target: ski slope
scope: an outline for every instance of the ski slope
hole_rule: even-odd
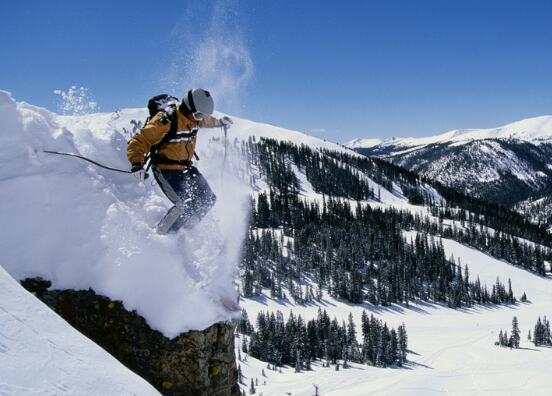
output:
[[[129,370],[105,351],[73,328],[45,305],[24,289],[0,267],[0,395],[6,396],[27,395],[45,396],[50,395],[94,395],[98,396],[111,395],[138,395],[143,396],[159,394],[150,384]]]
[[[314,395],[314,384],[319,385],[320,395],[505,395],[549,395],[552,391],[552,380],[543,369],[552,358],[552,349],[544,347],[535,348],[527,339],[528,330],[532,332],[538,316],[552,315],[552,278],[543,278],[490,256],[478,250],[448,239],[442,239],[446,254],[468,265],[472,281],[478,276],[482,283],[491,287],[498,277],[505,283],[511,278],[515,295],[519,299],[524,291],[531,302],[512,306],[479,306],[458,310],[450,309],[443,305],[423,302],[415,304],[384,307],[367,304],[357,305],[333,299],[325,292],[321,303],[298,305],[292,300],[272,300],[269,289],[261,296],[241,300],[240,304],[246,309],[253,325],[259,312],[281,310],[286,320],[291,310],[296,315],[301,314],[305,320],[315,318],[319,308],[326,309],[331,317],[346,321],[351,311],[358,328],[363,310],[373,314],[395,328],[405,322],[409,338],[409,363],[406,368],[378,368],[355,364],[350,369],[337,371],[334,367],[324,368],[318,361],[311,372],[295,373],[293,367],[284,368],[282,373],[267,369],[267,364],[249,356],[239,363],[244,375],[242,389],[248,390],[252,378],[258,380],[257,393],[265,395]],[[381,202],[367,201],[363,203],[376,207],[395,207],[431,217],[424,206],[411,205],[396,187],[390,192],[372,181],[375,187],[381,188]],[[494,345],[500,330],[511,331],[511,322],[514,315],[518,318],[522,335],[520,350],[503,349]],[[322,200],[321,194],[316,193],[300,168],[292,167],[301,185],[301,194],[305,199]],[[460,221],[444,220],[447,225],[461,227]],[[437,200],[442,199],[434,190],[428,190]],[[413,231],[404,233],[408,241],[415,233]],[[236,349],[240,349],[241,341],[238,337]]]
[[[333,299],[325,294],[322,303],[299,307],[291,301],[277,301],[262,297],[242,300],[241,305],[245,307],[253,324],[259,311],[282,311],[286,317],[291,310],[307,319],[315,318],[319,306],[340,320],[346,320],[351,311],[358,326],[363,309],[395,327],[405,322],[409,337],[409,363],[406,368],[376,368],[352,363],[352,368],[335,371],[334,367],[324,368],[316,364],[311,372],[295,373],[293,368],[285,368],[281,374],[267,369],[266,364],[248,356],[246,362],[239,362],[245,377],[244,382],[248,387],[251,378],[259,378],[258,392],[265,396],[278,395],[313,395],[313,384],[319,385],[320,394],[326,396],[409,395],[549,395],[552,391],[552,379],[547,370],[552,357],[552,348],[535,347],[527,339],[528,330],[532,331],[538,316],[552,315],[552,279],[542,278],[454,241],[444,239],[443,243],[447,254],[461,259],[463,264],[468,264],[472,280],[479,275],[482,282],[491,285],[498,274],[504,283],[511,277],[515,294],[518,298],[525,291],[531,303],[497,307],[487,306],[453,310],[437,304],[422,303],[406,306],[377,307],[369,304],[355,305]],[[495,346],[500,329],[510,332],[513,315],[518,317],[522,337],[520,350],[512,350]],[[261,375],[263,368],[267,377]]]

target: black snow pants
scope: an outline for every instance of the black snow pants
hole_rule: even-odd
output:
[[[195,167],[191,167],[183,171],[179,170],[164,170],[154,169],[153,172],[155,178],[160,187],[169,200],[174,204],[159,223],[157,227],[157,232],[161,234],[166,234],[170,232],[175,232],[182,227],[187,228],[191,228],[201,220],[213,206],[216,200],[216,196],[211,189],[205,178],[201,174]]]

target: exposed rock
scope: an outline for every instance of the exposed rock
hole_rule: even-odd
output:
[[[237,379],[238,375],[234,352],[234,325],[227,323],[217,323],[204,330],[184,333],[173,339],[168,339],[159,332],[151,329],[144,319],[134,311],[130,312],[125,309],[120,301],[112,301],[106,297],[98,295],[91,289],[86,291],[64,290],[48,290],[52,283],[40,278],[31,278],[21,282],[26,289],[33,293],[78,330],[102,347],[133,371],[148,381],[164,395],[201,396],[215,396],[240,395]]]

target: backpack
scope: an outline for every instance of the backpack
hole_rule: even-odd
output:
[[[177,137],[177,108],[180,102],[178,98],[167,94],[160,94],[149,99],[147,107],[148,107],[149,115],[144,124],[145,126],[158,112],[165,112],[160,121],[164,123],[170,122],[170,129],[160,142],[152,147],[145,160],[152,159],[147,167],[148,170],[152,163],[157,162],[157,153],[159,148],[160,148],[171,140]],[[181,161],[175,161],[165,160],[166,163],[184,163]],[[199,156],[194,152],[195,159],[199,160]]]
[[[160,94],[149,99],[147,107],[148,107],[149,115],[144,124],[145,126],[158,112],[163,112],[165,113],[162,119],[163,123],[169,122],[171,123],[171,127],[168,133],[164,137],[162,141],[156,145],[158,147],[165,143],[175,136],[177,125],[177,118],[176,110],[179,103],[179,99],[173,96],[166,94]]]

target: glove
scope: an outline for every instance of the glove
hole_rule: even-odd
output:
[[[144,182],[148,177],[149,176],[141,164],[133,164],[131,170],[131,174],[138,179],[139,182]]]
[[[233,124],[233,122],[231,118],[227,116],[225,116],[220,119],[219,120],[219,124],[220,122],[221,126],[224,126],[228,128]]]

